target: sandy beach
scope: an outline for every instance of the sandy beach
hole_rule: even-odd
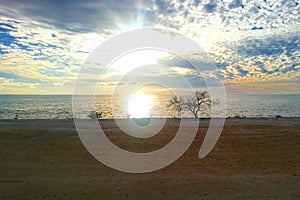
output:
[[[130,174],[117,171],[102,164],[90,155],[84,147],[77,134],[72,120],[0,120],[0,199],[300,199],[300,118],[260,119],[232,119],[227,119],[221,136],[217,144],[209,155],[203,159],[198,159],[198,153],[210,120],[204,120],[200,122],[198,133],[193,143],[185,154],[171,165],[158,171],[144,174]],[[111,140],[118,145],[123,148],[138,152],[146,152],[161,148],[173,138],[178,126],[178,120],[170,119],[167,125],[158,135],[148,139],[134,139],[121,133],[112,120],[101,120],[101,125]]]

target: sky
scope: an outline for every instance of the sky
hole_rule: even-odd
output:
[[[257,1],[247,0],[146,0],[142,1],[134,0],[92,0],[88,1],[70,0],[0,0],[0,94],[72,94],[75,81],[79,72],[86,60],[93,50],[103,42],[121,33],[140,28],[159,28],[177,32],[190,38],[199,44],[215,63],[223,78],[227,92],[240,93],[300,93],[300,0],[261,0]],[[159,55],[150,51],[139,54],[129,55],[113,65],[108,74],[110,78],[121,72],[129,65],[145,64],[149,58],[165,66],[156,77],[173,77],[175,87],[183,87],[176,84],[176,76],[183,76],[191,80],[194,87],[202,87],[201,79],[194,79],[195,74],[190,65],[180,57]],[[137,84],[148,78],[149,74],[133,78],[128,76],[121,82],[115,82],[111,80],[103,80],[101,87],[110,89],[111,86],[118,85]],[[200,58],[194,57],[195,62],[204,62]],[[149,72],[155,70],[154,66]],[[141,74],[141,70],[135,72]]]

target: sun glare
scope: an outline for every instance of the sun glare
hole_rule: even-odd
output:
[[[136,67],[143,66],[151,64],[157,64],[158,60],[168,55],[168,53],[166,52],[161,51],[157,50],[138,50],[140,51],[135,51],[127,54],[121,57],[114,62],[110,67],[111,69],[124,73],[128,72],[136,68]]]
[[[154,97],[153,95],[145,94],[133,94],[133,95],[129,97],[127,106],[128,112],[130,118],[149,118],[151,115],[151,108],[153,107],[154,101]]]

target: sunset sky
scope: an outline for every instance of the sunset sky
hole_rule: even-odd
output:
[[[300,93],[300,0],[263,0],[259,1],[245,0],[210,0],[206,1],[194,0],[147,0],[143,1],[133,0],[93,0],[89,1],[69,0],[0,0],[0,94],[72,94],[75,81],[78,73],[89,54],[104,41],[120,33],[138,28],[149,27],[159,28],[176,31],[194,40],[207,52],[221,73],[228,92],[253,93]],[[164,65],[169,66],[179,74],[188,77],[193,74],[183,60],[175,58],[163,62]],[[139,62],[147,62],[147,58],[157,55],[147,51],[144,55],[135,56],[143,59],[133,61],[127,60],[127,64],[139,64]],[[123,69],[122,63],[117,63],[110,73],[114,74]],[[113,83],[107,81],[107,85]],[[164,71],[168,74],[172,72]],[[138,82],[143,80],[134,80]]]

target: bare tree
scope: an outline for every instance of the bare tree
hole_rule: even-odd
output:
[[[180,96],[179,99],[175,94],[170,101],[168,105],[168,107],[174,107],[175,110],[178,114],[179,116],[182,109],[182,104],[183,100]],[[175,114],[174,119],[176,115],[177,114]]]
[[[172,97],[172,99],[170,102],[169,106],[173,106],[177,112],[182,112],[180,111],[184,108],[191,112],[194,116],[194,118],[199,118],[199,113],[206,110],[208,107],[209,109],[212,103],[210,96],[207,90],[199,90],[201,91],[197,91],[192,95],[181,97],[178,98],[176,95]]]

